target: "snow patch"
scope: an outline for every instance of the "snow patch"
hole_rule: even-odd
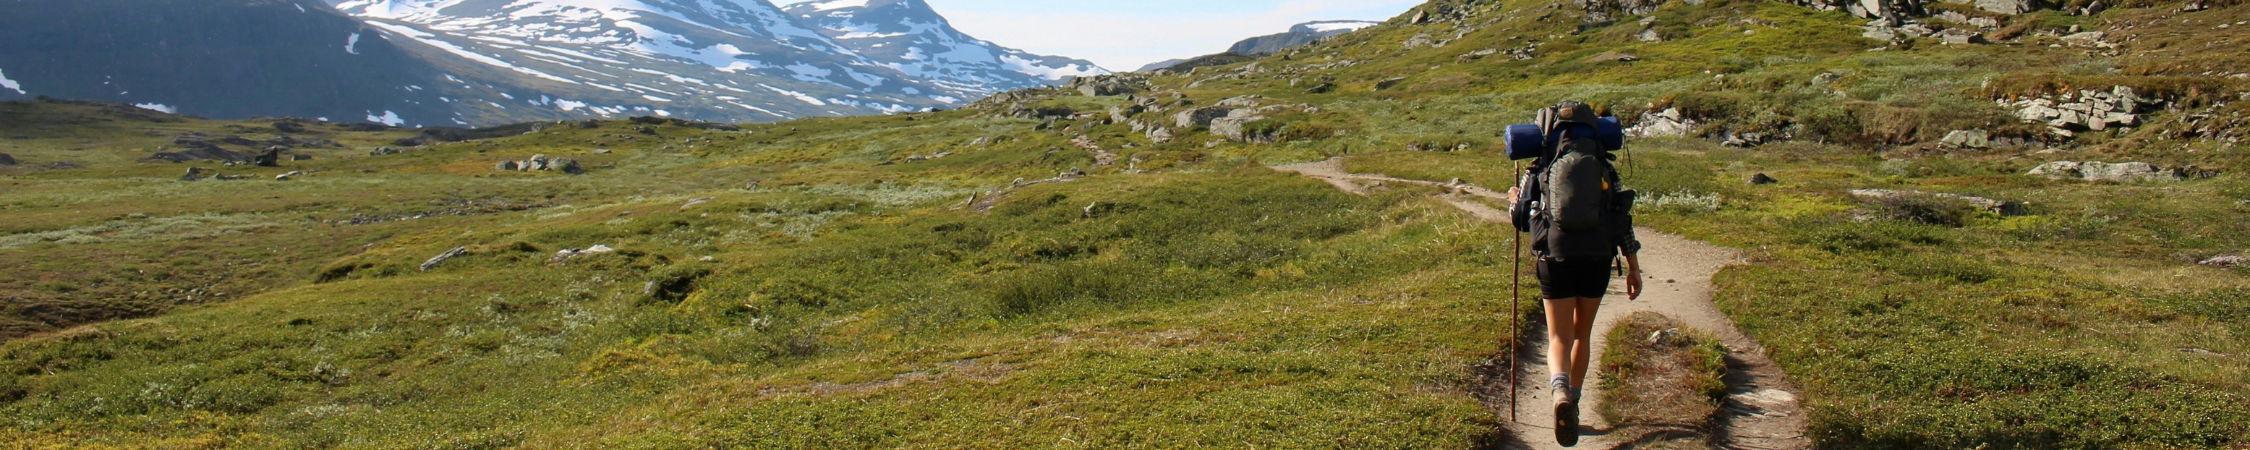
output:
[[[1302,25],[1313,31],[1322,33],[1346,31],[1354,31],[1378,24],[1375,22],[1353,21],[1337,21],[1333,22],[1315,22]]]
[[[22,89],[20,83],[5,77],[4,72],[0,72],[0,89],[12,90],[16,92],[20,95],[28,95],[28,93]]]
[[[829,0],[831,1],[816,2],[811,5],[817,11],[828,11],[851,8],[863,8],[867,6],[868,0]]]
[[[372,21],[366,23],[457,55],[481,63],[511,70],[545,79],[572,84],[583,84],[579,82],[566,79],[535,70],[513,65],[501,60],[464,49],[449,42],[437,39],[435,35],[404,26]]]
[[[347,53],[357,55],[356,44],[361,40],[361,33],[356,31],[348,35],[346,49]]]
[[[586,107],[586,103],[560,99],[555,99],[553,104],[565,111],[574,111],[578,109]]]
[[[828,104],[819,99],[806,94],[774,87],[761,83],[759,86],[772,91],[795,98],[798,100],[817,106],[827,106]]]
[[[650,95],[642,95],[643,98],[653,101],[660,102],[672,102],[673,100],[661,97]]]
[[[366,121],[373,122],[395,127],[403,125],[406,122],[398,116],[395,112],[386,110],[382,115],[375,115],[371,113],[366,117]]]
[[[132,105],[141,108],[161,112],[168,114],[177,114],[177,108],[172,106],[155,103],[142,103]]]

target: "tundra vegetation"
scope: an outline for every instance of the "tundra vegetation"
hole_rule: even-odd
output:
[[[2240,126],[2250,102],[2250,54],[2239,52],[2250,4],[2149,2],[1973,18],[1993,26],[1921,21],[1992,43],[1944,45],[1945,37],[1872,29],[1847,13],[1763,0],[1670,1],[1636,12],[1546,2],[1437,0],[1384,24],[1249,62],[1001,94],[962,110],[725,126],[659,119],[533,124],[467,135],[274,119],[221,122],[57,99],[0,104],[0,198],[0,412],[0,442],[31,448],[317,447],[544,448],[1240,447],[1463,448],[1504,442],[1481,375],[1508,351],[1509,306],[1509,270],[1511,233],[1430,198],[1438,189],[1387,184],[1362,197],[1265,166],[1339,158],[1350,171],[1505,188],[1513,179],[1496,131],[1561,98],[1588,101],[1643,131],[1621,160],[1628,186],[1643,193],[1642,225],[1748,251],[1751,259],[1718,275],[1716,301],[1804,387],[1814,443],[1823,448],[2237,448],[2250,444],[2250,267],[2225,262],[2250,248],[2250,182]],[[248,152],[284,137],[298,140],[279,167],[146,160],[206,143]],[[2055,161],[2142,162],[2165,170],[2122,177],[2034,177],[2032,169]],[[2129,123],[2048,120],[2044,113],[2100,96],[2105,119],[2127,91]],[[496,169],[537,155],[574,160],[585,173]],[[1712,349],[1670,349],[1690,364]]]

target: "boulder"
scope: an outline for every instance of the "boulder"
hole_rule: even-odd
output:
[[[1229,116],[1211,121],[1210,128],[1212,133],[1238,142],[1257,141],[1267,140],[1267,136],[1252,136],[1246,131],[1247,125],[1266,119],[1266,116],[1256,115],[1256,110],[1244,109],[1234,111]]]
[[[2051,179],[2080,179],[2090,181],[2136,182],[2143,181],[2177,181],[2185,178],[2185,171],[2177,169],[2163,169],[2148,163],[2140,162],[2110,163],[2095,161],[2078,162],[2066,161],[2059,161],[2043,164],[2029,171],[2027,175],[2044,177]]]
[[[2175,172],[2162,170],[2155,166],[2144,162],[2111,163],[2093,162],[2082,162],[2078,170],[2086,180],[2127,182],[2136,181],[2176,181],[2182,178]]]
[[[1164,143],[1169,142],[1174,138],[1173,133],[1167,128],[1159,126],[1151,128],[1147,133],[1147,137],[1153,142],[1158,143]]]
[[[179,181],[195,181],[203,179],[206,172],[204,169],[197,167],[190,167],[183,176],[179,178]]]
[[[558,158],[549,161],[550,170],[560,171],[567,174],[576,175],[586,173],[577,160],[568,158]]]
[[[1407,77],[1396,77],[1378,81],[1374,86],[1376,90],[1387,90],[1407,81]]]
[[[1991,147],[1990,134],[1982,130],[1956,130],[1951,132],[1941,140],[1941,144],[1950,148],[1971,149],[1986,149]]]
[[[273,146],[268,148],[251,159],[252,163],[257,166],[264,167],[278,167],[281,160],[281,153],[285,147]]]
[[[1192,108],[1173,115],[1175,127],[1183,129],[1209,125],[1214,120],[1226,117],[1232,112],[1231,108],[1216,106]]]
[[[1978,9],[1996,13],[2014,15],[2028,13],[2038,9],[2039,4],[2038,0],[1974,0],[1974,4]]]
[[[1764,173],[1756,173],[1747,180],[1747,184],[1752,185],[1767,185],[1779,183],[1779,180],[1772,177]]]
[[[1308,94],[1323,94],[1333,92],[1336,88],[1336,84],[1323,82],[1309,88],[1305,92]]]
[[[461,247],[456,247],[427,260],[419,266],[420,271],[428,271],[437,267],[448,260],[467,254],[467,248],[463,246]]]
[[[1108,111],[1111,123],[1125,123],[1129,121],[1130,117],[1142,113],[1146,111],[1146,107],[1138,104],[1126,104],[1111,107]]]
[[[0,166],[14,166],[19,163],[10,155],[4,153],[0,153]]]
[[[500,162],[495,166],[495,170],[502,171],[515,171],[519,170],[519,165],[517,161],[510,160]]]
[[[2055,161],[2038,166],[2030,170],[2027,175],[2052,179],[2077,178],[2083,177],[2079,171],[2080,163],[2071,161]]]
[[[282,174],[276,176],[276,181],[288,181],[305,174],[301,171],[293,171]]]

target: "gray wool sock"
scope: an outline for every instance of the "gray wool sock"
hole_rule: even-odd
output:
[[[1551,387],[1568,388],[1570,385],[1570,376],[1566,373],[1557,373],[1552,376],[1551,383]]]

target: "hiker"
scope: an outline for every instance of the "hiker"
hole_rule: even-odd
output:
[[[1549,330],[1549,362],[1557,442],[1565,446],[1576,446],[1580,396],[1591,361],[1590,337],[1601,302],[1607,292],[1614,262],[1621,254],[1626,262],[1627,294],[1636,300],[1642,291],[1642,276],[1637,254],[1641,247],[1634,235],[1630,211],[1635,193],[1621,188],[1622,180],[1612,164],[1616,157],[1595,139],[1598,118],[1592,108],[1577,102],[1565,102],[1539,111],[1537,124],[1546,139],[1544,153],[1525,172],[1520,184],[1510,189],[1511,219],[1519,232],[1529,233]]]

